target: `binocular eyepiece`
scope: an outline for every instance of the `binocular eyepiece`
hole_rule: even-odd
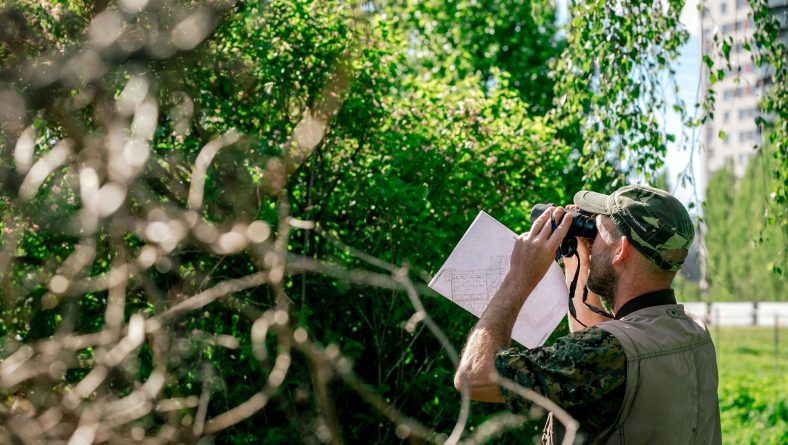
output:
[[[581,237],[593,240],[597,234],[597,230],[594,218],[586,213],[581,211],[566,210],[573,215],[571,225],[565,239],[574,240],[574,237]],[[553,204],[537,204],[531,209],[530,218],[532,223]],[[556,227],[561,221],[554,221]]]

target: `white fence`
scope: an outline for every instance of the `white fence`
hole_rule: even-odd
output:
[[[700,318],[710,325],[727,326],[788,326],[788,302],[721,302],[705,303],[687,302],[682,304],[686,311]]]

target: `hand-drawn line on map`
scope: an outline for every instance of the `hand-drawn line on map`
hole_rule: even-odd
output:
[[[509,269],[510,261],[510,255],[488,257],[490,266],[486,269],[459,270],[452,268],[447,269],[450,283],[450,299],[455,302],[463,304],[470,312],[480,315],[484,310],[500,286]],[[537,319],[528,311],[522,311],[520,315],[529,324],[536,325],[558,311],[562,311],[561,304],[556,301],[556,305]]]
[[[510,255],[489,256],[489,267],[485,269],[459,270],[452,268],[448,269],[449,275],[451,300],[458,303],[463,302],[472,313],[481,313],[500,286],[509,268]]]

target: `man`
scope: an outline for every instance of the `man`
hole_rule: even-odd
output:
[[[572,296],[577,318],[570,316],[570,334],[557,340],[552,346],[523,350],[509,348],[514,321],[529,294],[547,271],[569,229],[573,215],[560,207],[547,210],[532,224],[531,231],[519,237],[512,252],[510,271],[469,337],[454,382],[459,390],[467,383],[473,400],[507,403],[515,411],[528,405],[517,395],[499,387],[499,375],[552,400],[580,422],[580,438],[583,443],[721,444],[715,349],[703,323],[690,317],[676,301],[670,286],[686,255],[695,233],[686,208],[667,192],[645,186],[625,186],[608,196],[584,190],[574,196],[575,207],[594,216],[598,233],[589,249],[586,240],[578,238],[578,259],[565,258],[565,273],[569,284],[579,267],[578,288]],[[561,443],[565,430],[550,415],[543,439],[545,443]],[[600,300],[604,301],[614,314],[604,314]],[[582,299],[586,286],[589,306]]]

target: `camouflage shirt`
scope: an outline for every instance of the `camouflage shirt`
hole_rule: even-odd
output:
[[[625,392],[626,360],[622,346],[613,335],[597,327],[592,327],[557,339],[554,345],[524,350],[512,348],[499,350],[494,361],[501,375],[548,398],[563,408],[579,422],[581,431],[592,435],[615,422],[618,413],[623,402]],[[530,406],[530,402],[502,388],[507,406],[515,412],[525,412]]]

